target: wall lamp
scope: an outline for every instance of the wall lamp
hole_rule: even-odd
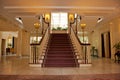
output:
[[[49,24],[50,20],[50,14],[49,13],[45,13],[43,16],[43,19],[45,23]]]
[[[75,18],[74,14],[69,14],[69,19],[70,23],[74,23],[75,19],[73,18]]]
[[[77,19],[81,20],[82,19],[80,15],[79,17],[79,15],[75,13],[75,14],[70,13],[69,16],[69,20],[70,24],[74,24]]]
[[[76,29],[75,27],[76,31],[75,33],[77,34],[78,31],[77,26],[77,22],[78,18],[80,22],[81,19],[81,16],[77,15],[76,13],[74,14],[70,13],[69,16],[70,27],[72,27],[72,23],[73,25],[76,21]],[[71,28],[70,31],[71,33]]]

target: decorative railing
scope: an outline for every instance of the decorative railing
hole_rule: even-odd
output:
[[[90,44],[88,43],[81,43],[81,42],[75,32],[71,26],[70,28],[70,36],[73,43],[74,48],[75,50],[75,52],[78,58],[79,61],[80,59],[80,63],[82,63],[86,64],[91,63],[90,50]]]
[[[49,27],[48,27],[45,32],[45,34],[43,34],[41,41],[38,43],[34,43],[30,44],[30,62],[29,60],[30,64],[36,64],[41,63],[41,59],[45,58],[43,56],[45,52],[47,45],[46,47],[49,37]]]

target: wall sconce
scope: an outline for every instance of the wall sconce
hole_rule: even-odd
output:
[[[46,13],[44,16],[45,20],[45,22],[48,22],[46,23],[50,22],[50,14]]]
[[[70,23],[73,23],[74,21],[74,14],[69,14],[69,19]]]

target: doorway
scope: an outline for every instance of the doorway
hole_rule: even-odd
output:
[[[6,40],[4,39],[2,39],[1,46],[1,54],[2,56],[6,54],[6,45],[5,47],[6,43]]]
[[[101,45],[102,53],[102,57],[111,58],[111,50],[110,37],[110,32],[104,32],[106,33],[102,33],[101,36]]]
[[[14,37],[14,48],[13,46],[14,50],[14,54],[17,54],[17,39],[18,38]]]
[[[102,57],[105,57],[105,53],[104,42],[104,34],[101,34],[101,43],[102,47],[101,45],[102,53]]]

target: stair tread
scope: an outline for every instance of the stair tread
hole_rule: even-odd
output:
[[[46,55],[46,59],[50,59],[54,60],[54,59],[58,60],[62,59],[60,60],[74,60],[77,59],[73,57],[69,58],[68,57],[64,57],[56,58],[58,57],[54,58],[48,57]]]
[[[50,64],[54,65],[59,64],[57,65],[62,65],[65,64],[63,65],[67,64],[66,65],[70,64],[74,65],[76,63],[48,63],[44,65]]]
[[[61,57],[65,57],[63,56],[68,57],[73,57],[73,55],[63,55],[55,54],[57,55],[53,54],[55,55],[47,55],[45,56],[54,57],[58,57],[56,56]]]
[[[58,65],[56,64],[61,65],[63,64],[66,65],[72,64],[71,65],[77,64],[74,62],[73,63],[67,62],[46,62],[45,65]]]
[[[51,39],[50,37],[49,43],[47,49],[48,50],[45,56],[44,63],[43,62],[44,67],[76,67],[77,66],[76,62],[77,58],[75,58],[75,56],[73,52],[73,48],[71,42],[70,42],[68,34],[51,34]]]

